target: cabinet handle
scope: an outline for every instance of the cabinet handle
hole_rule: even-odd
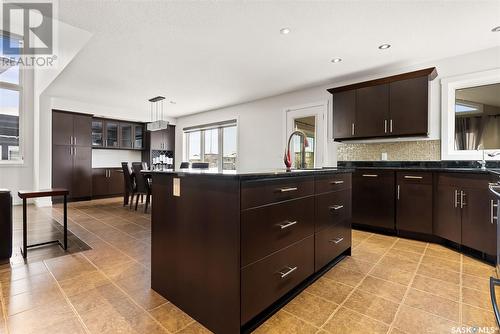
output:
[[[397,200],[400,200],[400,185],[397,185]]]
[[[454,201],[455,208],[459,207],[458,206],[458,190],[455,190],[455,194]]]
[[[378,177],[378,175],[376,174],[362,174],[363,177]]]
[[[342,205],[333,205],[328,208],[331,210],[332,210],[336,211],[341,209],[345,207]]]
[[[331,181],[330,184],[336,184],[334,185],[338,184],[342,184],[345,182],[341,180],[334,180],[336,181]]]
[[[352,135],[355,135],[355,123],[352,123]]]
[[[280,278],[283,279],[285,278],[292,273],[298,269],[298,267],[296,266],[294,267],[287,267],[283,270],[277,273],[280,274]]]
[[[404,178],[407,179],[423,179],[423,177],[421,176],[415,176],[405,175]]]
[[[460,207],[462,208],[468,204],[465,201],[465,197],[466,195],[464,191],[460,191]]]
[[[75,145],[77,145],[77,137],[73,137],[74,139],[73,138],[74,144]]]
[[[390,119],[390,133],[394,132],[393,131],[393,121],[394,120]]]
[[[384,120],[384,132],[387,133],[387,120]]]
[[[296,191],[299,189],[296,187],[289,187],[285,188],[281,188],[277,190],[282,193],[287,192]]]
[[[278,224],[278,225],[282,230],[292,226],[298,223],[298,221],[290,221],[292,222],[287,222],[282,224]]]
[[[338,238],[328,241],[335,244],[337,244],[343,241],[345,239],[342,237]]]
[[[496,219],[497,223],[498,221],[498,216],[495,216],[494,211],[495,213],[495,208],[498,208],[498,204],[497,203],[496,205],[494,200],[491,200],[491,217],[490,221],[492,225]]]

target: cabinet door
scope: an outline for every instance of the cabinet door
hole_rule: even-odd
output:
[[[352,222],[356,224],[361,224],[367,226],[384,228],[393,230],[395,226],[395,177],[394,172],[371,170],[359,170],[354,173],[352,181]]]
[[[144,126],[139,124],[135,124],[137,125],[134,125],[134,149],[143,149],[144,147]]]
[[[433,231],[432,218],[433,196],[432,174],[417,174],[407,175],[407,173],[398,173],[398,177],[396,211],[396,226],[397,230],[427,234],[431,235]]]
[[[105,133],[106,147],[117,148],[119,147],[119,124],[116,122],[105,121]]]
[[[387,84],[361,88],[356,90],[356,127],[355,131],[356,137],[378,137],[388,135],[389,125],[389,85]]]
[[[354,137],[356,132],[355,126],[356,90],[351,90],[349,91],[339,92],[333,94],[333,133],[334,139],[341,139]]]
[[[74,128],[73,119],[73,115],[68,113],[58,112],[52,111],[52,141],[53,145],[73,145],[73,126]]]
[[[120,148],[133,148],[134,141],[133,136],[134,136],[133,131],[133,125],[131,124],[124,123],[120,124]]]
[[[174,151],[175,149],[175,126],[169,125],[167,130],[165,130],[164,136],[164,140],[165,144],[164,149],[170,151]]]
[[[91,197],[92,191],[92,147],[73,147],[73,172],[72,193],[72,197],[77,198],[82,198]]]
[[[94,119],[93,121],[92,119],[92,146],[97,147],[103,147],[104,145],[104,121],[102,120],[98,120]]]
[[[496,217],[496,212],[493,212],[493,203],[494,199],[487,188],[483,189],[477,188],[463,188],[464,194],[462,216],[462,244],[473,249],[492,255],[496,255],[496,232],[497,224],[492,218],[492,212]]]
[[[87,147],[91,147],[92,129],[92,120],[91,116],[79,115],[74,115],[74,139],[73,144],[78,146]]]
[[[461,214],[462,210],[460,208],[460,190],[455,186],[452,185],[438,184],[435,199],[435,209],[433,229],[435,235],[457,243],[461,243]]]
[[[52,150],[52,188],[62,188],[70,190],[70,198],[72,195],[72,186],[73,164],[73,147],[64,145],[53,145]]]
[[[151,137],[151,141],[150,146],[151,144],[151,150],[163,150],[163,131],[152,131],[151,133],[150,131]]]
[[[428,133],[428,77],[423,77],[410,79],[394,82],[390,84],[390,125],[389,129],[392,135],[424,135]]]
[[[109,194],[110,195],[119,195],[124,193],[124,175],[117,169],[108,169]]]
[[[92,195],[93,197],[104,196],[108,194],[109,190],[109,184],[107,176],[107,169],[101,168],[93,168],[92,171]]]

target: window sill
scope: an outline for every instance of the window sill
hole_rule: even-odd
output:
[[[0,168],[5,167],[24,167],[25,165],[24,161],[23,160],[19,161],[10,161],[6,160],[4,161],[0,161]]]

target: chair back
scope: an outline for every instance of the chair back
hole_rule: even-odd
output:
[[[149,183],[148,183],[146,178],[143,173],[140,172],[142,171],[144,166],[142,162],[133,162],[132,165],[132,171],[133,169],[136,185],[136,192],[145,194],[148,193],[149,189]]]
[[[134,185],[131,173],[130,174],[130,170],[128,166],[128,162],[123,162],[121,163],[123,172],[125,189],[128,189],[129,192],[132,192]]]
[[[189,168],[190,163],[188,162],[181,162],[180,169],[185,169]]]
[[[208,169],[209,167],[209,163],[203,162],[193,162],[192,164],[192,168],[195,169]]]

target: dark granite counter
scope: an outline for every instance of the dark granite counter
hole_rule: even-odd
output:
[[[344,167],[342,168],[326,168],[306,169],[300,170],[292,169],[290,172],[285,169],[274,169],[252,170],[224,170],[224,171],[208,169],[183,169],[177,170],[149,171],[143,171],[146,173],[153,174],[164,174],[181,176],[202,176],[216,178],[234,178],[243,180],[277,178],[294,177],[298,177],[333,174],[338,173],[350,173],[354,171],[353,169]]]
[[[486,170],[480,168],[478,163],[475,161],[338,161],[338,168],[359,169],[367,169],[403,171],[434,172],[466,173],[489,174],[500,174],[500,162],[496,161],[488,161],[487,163]]]

